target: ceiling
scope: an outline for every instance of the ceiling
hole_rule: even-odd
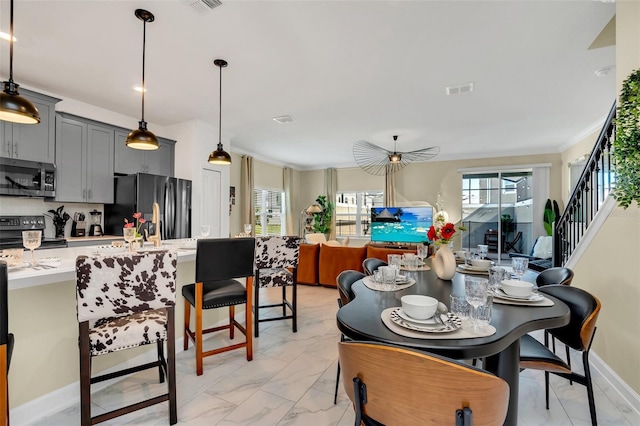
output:
[[[141,82],[142,24],[134,15],[135,8],[144,8],[155,14],[155,22],[147,24],[145,119],[160,127],[197,119],[218,127],[219,75],[212,59],[223,58],[230,63],[223,71],[222,133],[231,140],[231,150],[300,169],[355,166],[351,146],[362,139],[392,150],[394,135],[398,135],[398,152],[440,145],[441,151],[436,160],[557,152],[603,120],[615,97],[615,71],[598,78],[594,71],[615,65],[615,46],[588,49],[615,13],[615,4],[597,1],[253,1],[223,0],[223,5],[199,14],[184,0],[144,1],[15,0],[14,80],[25,87],[36,88],[134,117],[130,125],[135,128],[140,114],[140,93],[131,90]],[[474,92],[447,96],[445,86],[474,82]],[[4,80],[8,77],[8,42],[0,42],[0,72]],[[0,29],[9,33],[9,0],[0,0]],[[294,122],[279,125],[271,118],[289,114]],[[217,134],[209,145],[215,149]]]

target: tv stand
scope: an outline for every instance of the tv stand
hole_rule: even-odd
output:
[[[368,245],[375,247],[383,248],[388,249],[395,249],[412,250],[416,250],[416,244],[400,243],[371,243]]]

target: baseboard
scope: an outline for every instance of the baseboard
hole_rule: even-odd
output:
[[[13,425],[28,425],[61,411],[79,402],[80,396],[80,387],[79,380],[21,405],[10,410],[10,418]],[[157,360],[157,357],[154,345],[152,350],[103,371],[103,373],[107,373],[139,365]],[[98,391],[126,378],[125,376],[92,385],[92,392]],[[183,351],[183,338],[176,339],[176,353]]]
[[[590,364],[604,379],[608,381],[612,389],[616,391],[640,417],[640,395],[633,390],[627,383],[622,380],[618,374],[613,371],[594,351],[590,351]]]

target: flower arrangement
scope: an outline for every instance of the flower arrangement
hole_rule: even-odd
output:
[[[445,244],[449,243],[456,233],[457,231],[453,223],[447,222],[445,215],[441,212],[437,212],[434,218],[434,224],[428,229],[427,236],[429,240],[437,244]],[[462,226],[458,226],[458,230],[463,231],[467,229]]]
[[[127,218],[123,218],[125,223],[124,228],[134,228],[135,226],[136,232],[136,238],[142,237],[141,236],[140,229],[141,225],[145,223],[146,221],[142,216],[142,212],[137,212],[133,214],[133,216],[135,223],[132,221],[131,223]]]

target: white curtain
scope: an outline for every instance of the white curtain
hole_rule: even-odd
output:
[[[327,197],[327,201],[331,203],[334,207],[334,210],[331,221],[331,229],[330,233],[329,240],[336,240],[336,229],[335,231],[336,219],[335,204],[337,196],[337,168],[326,168],[325,171],[325,192]]]
[[[254,213],[255,209],[253,200],[254,182],[254,170],[253,157],[244,155],[241,158],[241,186],[240,190],[241,202],[241,219],[243,224],[252,224],[252,233],[255,233],[255,224]]]
[[[284,166],[283,171],[283,185],[284,191],[285,223],[285,235],[295,235],[294,230],[294,217],[292,205],[293,172],[293,169]]]

